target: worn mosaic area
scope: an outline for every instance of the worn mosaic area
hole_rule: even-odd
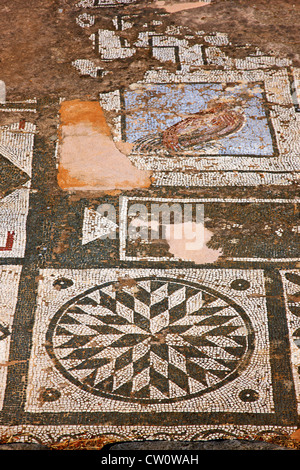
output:
[[[289,59],[269,56],[252,46],[234,46],[226,33],[195,31],[170,22],[169,14],[158,9],[147,20],[137,8],[138,1],[82,0],[73,5],[77,14],[74,27],[86,34],[92,55],[70,61],[70,69],[94,84],[99,99],[82,101],[71,96],[0,103],[0,162],[3,177],[0,182],[0,437],[19,441],[48,443],[99,436],[111,441],[146,440],[201,440],[236,438],[250,439],[291,434],[299,428],[300,400],[300,320],[299,221],[297,181],[299,166],[299,117],[300,75]],[[147,56],[147,68],[141,77],[125,81],[125,68]],[[191,228],[203,237],[201,247],[189,236],[183,216],[189,213]],[[120,65],[120,86],[108,86],[114,63]],[[242,57],[232,55],[232,50],[243,52]],[[177,240],[178,231],[185,235]]]
[[[172,252],[172,245],[159,243],[158,237],[141,237],[141,233],[130,237],[126,236],[130,227],[137,218],[136,213],[144,207],[143,213],[138,216],[140,230],[147,230],[153,226],[157,219],[156,232],[160,231],[171,223],[172,213],[179,213],[183,217],[187,206],[195,213],[200,206],[204,213],[203,227],[204,231],[203,236],[212,229],[214,234],[218,226],[220,232],[219,237],[215,234],[210,241],[213,248],[222,249],[215,261],[244,261],[259,262],[264,261],[272,263],[280,261],[299,262],[299,215],[295,208],[295,204],[299,202],[299,198],[287,199],[277,199],[242,198],[238,199],[222,198],[167,198],[133,197],[121,196],[119,204],[120,209],[119,220],[120,259],[130,261],[193,261],[192,255],[194,250],[200,251],[198,246],[183,253],[181,258]],[[112,237],[116,230],[109,218],[104,219],[98,211],[99,207],[85,216],[83,226],[83,239],[93,240],[107,233]],[[275,228],[273,218],[276,211],[278,218],[289,218],[289,227],[282,225]],[[248,231],[247,246],[244,245],[245,229]],[[225,243],[224,239],[229,229],[231,236]],[[268,247],[265,243],[266,237],[270,238]],[[262,234],[258,233],[258,219]],[[193,229],[191,235],[196,234],[197,230]],[[248,215],[245,221],[245,207]],[[183,242],[188,243],[190,239],[186,238]],[[253,231],[248,229],[253,223]],[[205,263],[205,251],[202,262]],[[155,217],[154,207],[158,216]]]

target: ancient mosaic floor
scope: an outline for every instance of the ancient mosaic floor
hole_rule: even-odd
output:
[[[8,95],[0,106],[1,119],[0,136],[1,181],[0,232],[0,436],[47,444],[70,438],[104,436],[108,441],[143,440],[204,440],[224,438],[253,439],[258,436],[291,435],[300,425],[300,278],[298,190],[300,139],[300,72],[288,59],[267,55],[251,45],[235,46],[225,33],[196,31],[169,22],[169,13],[159,9],[148,23],[135,13],[132,0],[82,0],[73,4],[77,15],[74,28],[81,28],[89,36],[91,53],[100,61],[79,57],[69,65],[99,90],[99,101],[58,98],[43,101],[29,96],[26,101],[11,102]],[[201,228],[202,246],[189,246],[191,239],[186,235],[177,240],[171,228],[185,228],[183,219],[164,222],[159,214],[162,209],[168,214],[190,214],[193,229]],[[124,86],[121,70],[146,54],[150,65],[141,79]],[[115,62],[120,66],[120,86],[103,89],[101,84]],[[50,116],[57,121],[46,139],[43,132]],[[166,227],[170,229],[166,238],[158,236]]]

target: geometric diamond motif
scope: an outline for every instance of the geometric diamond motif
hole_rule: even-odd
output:
[[[59,310],[52,320],[47,335],[47,351],[63,375],[77,385],[91,393],[107,396],[116,399],[144,402],[157,402],[187,399],[194,395],[203,394],[221,386],[234,378],[234,373],[248,362],[250,351],[249,344],[250,322],[241,308],[228,299],[215,292],[208,292],[206,288],[182,280],[153,279],[139,279],[134,289],[115,287],[113,282],[94,288],[78,297]]]

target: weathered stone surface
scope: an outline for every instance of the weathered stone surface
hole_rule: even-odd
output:
[[[244,450],[288,450],[287,448],[265,442],[238,440],[231,440],[204,441],[198,442],[154,442],[132,442],[116,444],[109,446],[109,451],[127,451],[139,450],[148,451],[152,450],[175,451],[180,451],[182,452],[187,451],[218,450],[235,450],[239,451]]]
[[[4,450],[28,448],[98,448],[110,443],[115,451],[134,446],[210,450],[282,450],[297,448],[300,410],[300,271],[299,242],[300,66],[298,52],[299,7],[295,2],[258,0],[253,5],[246,1],[164,2],[125,0],[32,1],[30,6],[19,0],[3,5],[0,26],[2,32],[1,75],[7,86],[6,100],[0,97],[0,434]]]
[[[8,444],[4,444],[0,445],[0,451],[3,450],[22,451],[35,451],[48,450],[47,446],[42,445],[40,444],[20,443],[12,443]]]

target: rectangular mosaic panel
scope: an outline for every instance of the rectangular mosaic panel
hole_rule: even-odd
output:
[[[276,184],[283,185],[289,184],[297,179],[296,174],[299,170],[298,158],[299,148],[299,124],[293,103],[288,72],[284,69],[279,71],[253,70],[219,70],[211,71],[200,69],[195,72],[182,72],[173,74],[165,70],[150,70],[145,76],[144,80],[127,88],[100,94],[100,104],[108,113],[112,113],[112,129],[115,141],[125,141],[133,145],[129,158],[138,168],[153,171],[154,186],[243,186]],[[284,125],[288,119],[289,126]]]
[[[26,244],[26,225],[29,206],[29,199],[30,189],[29,185],[24,185],[23,187],[14,191],[0,201],[0,258],[13,258],[24,257]]]
[[[36,127],[35,123],[31,122],[36,111],[36,100],[28,100],[14,103],[5,103],[0,106],[1,125],[0,128],[0,153],[1,173],[2,177],[0,183],[0,258],[13,258],[24,257],[26,242],[26,225],[29,206],[29,198],[31,185],[32,171],[32,164],[34,144],[34,138],[36,131]]]
[[[284,289],[284,297],[287,313],[288,325],[291,348],[291,358],[293,370],[294,380],[297,395],[298,407],[298,412],[300,415],[300,338],[300,269],[295,269],[293,270],[281,271]]]
[[[211,237],[209,247],[223,250],[219,260],[262,262],[299,261],[299,216],[295,206],[297,199],[264,199],[205,198],[169,198],[133,197],[121,196],[120,201],[120,228],[119,232],[120,246],[120,259],[127,261],[180,261],[179,257],[173,254],[167,243],[163,243],[163,239],[157,240],[153,239],[150,231],[147,238],[137,232],[135,237],[130,236],[130,231],[135,211],[144,209],[145,213],[140,216],[140,220],[144,219],[144,227],[148,226],[151,230],[151,221],[155,208],[169,216],[169,224],[172,217],[172,211],[178,212],[184,222],[184,212],[185,206],[191,206],[195,218],[196,206],[203,206],[204,227],[203,238],[209,233]],[[284,220],[288,220],[288,225],[285,226]],[[189,260],[187,251],[185,260]],[[245,218],[245,210],[247,210],[247,215]],[[159,226],[163,225],[162,219]]]

